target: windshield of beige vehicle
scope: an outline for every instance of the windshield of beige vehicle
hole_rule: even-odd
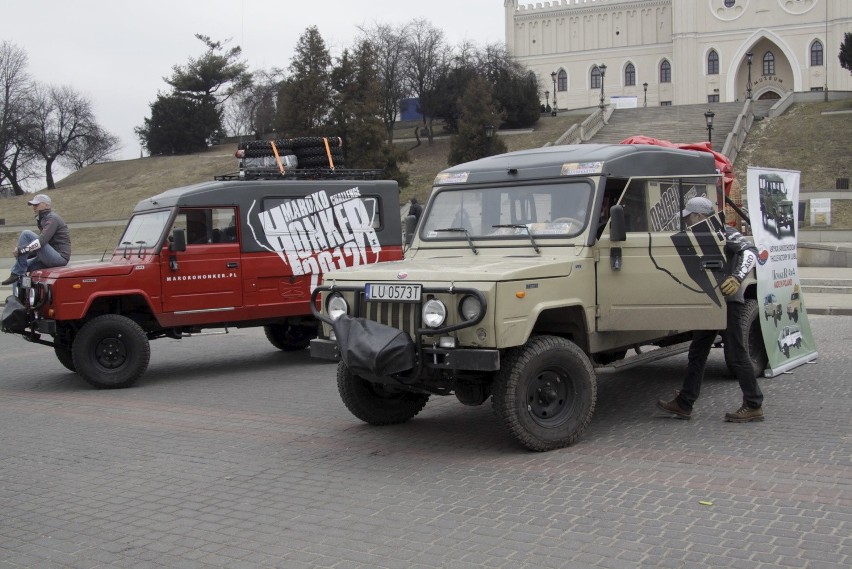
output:
[[[590,180],[578,180],[570,182],[493,188],[449,188],[438,191],[431,198],[421,224],[420,238],[425,240],[495,239],[517,238],[528,235],[545,238],[564,238],[579,235],[588,224],[592,195],[592,186]]]

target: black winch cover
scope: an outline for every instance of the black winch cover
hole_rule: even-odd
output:
[[[333,324],[341,358],[354,375],[369,377],[383,377],[413,369],[415,365],[415,349],[411,338],[403,331],[370,320],[342,315]]]

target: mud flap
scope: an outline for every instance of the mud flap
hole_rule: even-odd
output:
[[[27,323],[27,313],[25,307],[16,296],[11,295],[6,298],[5,304],[0,321],[0,326],[4,332],[15,333],[22,333],[26,331]]]
[[[412,340],[405,332],[367,319],[350,317],[344,315],[335,320],[333,324],[341,359],[354,374],[364,377],[383,377],[413,369],[415,365],[415,349]]]

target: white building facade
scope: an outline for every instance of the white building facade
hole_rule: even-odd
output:
[[[789,91],[852,91],[852,75],[838,63],[838,54],[845,33],[852,32],[852,0],[557,0],[524,5],[515,0],[504,0],[507,47],[512,56],[538,75],[542,99],[559,109],[579,108],[625,101],[631,105],[671,105],[741,101],[750,96],[755,99],[779,98]]]

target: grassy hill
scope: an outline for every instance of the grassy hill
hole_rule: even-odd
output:
[[[75,253],[95,254],[112,248],[121,235],[123,224],[139,201],[168,189],[209,180],[215,175],[235,171],[238,165],[234,155],[236,144],[213,147],[204,152],[190,156],[152,157],[103,163],[87,167],[64,178],[50,194],[55,208],[67,222],[80,222],[120,220],[118,225],[102,227],[75,227],[72,234]],[[852,178],[852,162],[849,158],[849,140],[852,129],[852,114],[822,114],[834,111],[852,110],[852,101],[793,105],[782,117],[756,122],[745,147],[736,160],[735,173],[744,182],[747,165],[802,170],[801,184],[803,189],[833,189],[837,178]],[[438,136],[432,145],[416,144],[413,134],[416,123],[399,123],[395,135],[397,144],[408,149],[411,163],[404,165],[410,176],[410,185],[401,191],[401,203],[415,196],[422,202],[428,197],[434,176],[447,166],[450,137]],[[510,151],[538,147],[555,140],[572,125],[585,119],[586,113],[566,113],[556,117],[543,116],[531,131],[501,134]],[[33,223],[31,209],[26,203],[28,196],[0,200],[0,215],[7,225],[29,225]],[[10,251],[17,234],[0,232],[0,249]]]

